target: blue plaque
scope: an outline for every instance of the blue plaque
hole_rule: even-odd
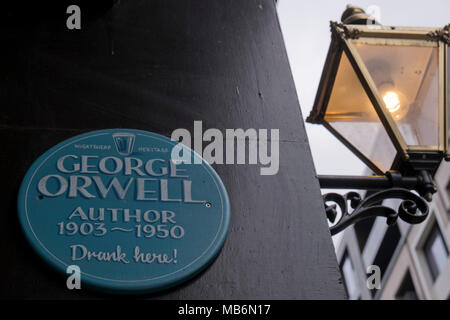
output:
[[[192,164],[171,160],[172,149],[179,144],[161,135],[143,131],[126,129],[113,129],[90,132],[68,139],[47,151],[32,164],[23,181],[19,192],[18,203],[19,218],[25,234],[32,246],[42,258],[64,274],[68,266],[75,265],[81,269],[81,283],[105,291],[121,293],[153,292],[171,287],[188,280],[212,262],[224,243],[229,226],[230,208],[227,192],[220,178],[211,166],[185,145],[182,150],[192,155]]]

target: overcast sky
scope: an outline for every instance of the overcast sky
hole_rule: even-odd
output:
[[[381,18],[380,22],[384,25],[407,26],[421,26],[442,27],[450,22],[450,0],[372,0],[368,1],[362,0],[347,1],[339,0],[278,0],[278,13],[281,27],[304,119],[306,118],[312,107],[321,75],[330,41],[329,20],[339,21],[342,13],[348,3],[359,6],[366,10],[371,6],[378,6]],[[366,168],[364,164],[349,151],[325,129],[318,125],[306,124],[307,132],[317,173],[322,174],[361,174]]]

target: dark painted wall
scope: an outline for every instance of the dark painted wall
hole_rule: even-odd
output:
[[[192,129],[194,120],[203,120],[203,128],[280,128],[280,172],[273,176],[261,176],[256,165],[215,165],[229,192],[232,213],[230,233],[221,254],[209,269],[185,285],[151,297],[179,299],[200,299],[253,298],[257,299],[344,298],[344,293],[321,199],[319,187],[273,1],[191,0],[121,1],[111,7],[93,8],[82,5],[82,31],[71,31],[65,28],[65,8],[10,8],[3,13],[0,32],[2,47],[0,54],[0,135],[2,143],[0,156],[2,209],[0,213],[1,296],[19,298],[81,298],[106,296],[90,291],[71,292],[65,288],[65,279],[56,275],[34,254],[22,235],[16,212],[17,191],[27,169],[38,156],[56,143],[80,133],[96,129],[121,127],[141,129],[168,135],[176,128]]]

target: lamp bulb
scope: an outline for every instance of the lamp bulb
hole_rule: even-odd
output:
[[[394,113],[398,111],[401,107],[399,95],[396,92],[392,91],[388,91],[384,94],[383,99],[386,106],[386,107],[390,113]]]

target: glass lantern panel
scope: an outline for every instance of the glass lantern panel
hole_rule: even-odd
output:
[[[439,141],[439,86],[438,47],[394,45],[376,45],[355,43],[356,47],[379,91],[388,113],[396,123],[399,130],[408,146],[439,146]]]
[[[326,111],[324,119],[355,148],[379,168],[381,172],[385,172],[390,169],[396,154],[396,151],[363,87],[359,79],[345,53],[343,51],[340,61],[335,80]]]

